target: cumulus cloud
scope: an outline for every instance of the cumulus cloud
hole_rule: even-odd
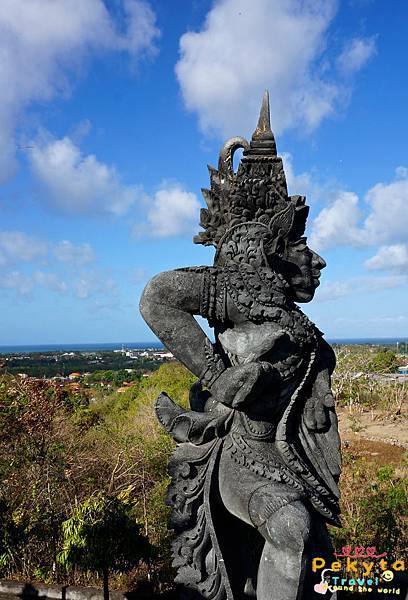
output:
[[[11,292],[19,299],[31,299],[36,288],[41,287],[64,295],[68,290],[68,285],[53,272],[36,271],[31,274],[22,273],[21,271],[16,270],[6,273],[0,275],[0,288]]]
[[[28,235],[20,231],[0,231],[0,267],[18,262],[30,262],[45,256],[48,250],[46,242],[33,236]]]
[[[50,258],[53,258],[62,263],[75,267],[82,267],[95,260],[95,255],[93,250],[89,243],[75,244],[68,240],[63,240],[54,244],[47,241],[20,231],[11,231],[5,230],[0,232],[0,267],[4,269],[17,263],[34,262],[48,264]],[[44,278],[40,281],[37,277],[39,283],[44,283]]]
[[[6,273],[0,275],[0,288],[11,291],[15,293],[17,297],[27,297],[31,296],[34,286],[33,277],[22,273],[18,271],[13,271]]]
[[[154,42],[160,35],[160,30],[155,26],[156,16],[152,9],[148,3],[138,0],[124,0],[125,17],[127,27],[124,35],[115,35],[115,42],[118,49],[126,50],[136,57],[144,54],[153,55],[157,54],[158,49]]]
[[[84,301],[102,301],[109,299],[112,303],[118,294],[118,287],[116,282],[112,276],[101,269],[93,269],[83,271],[77,276],[68,278],[52,271],[36,270],[31,273],[27,273],[17,270],[0,273],[0,288],[11,293],[16,298],[22,300],[31,300],[37,291],[43,289],[54,292],[59,295],[66,295]]]
[[[368,37],[366,38],[354,38],[347,43],[337,60],[337,67],[342,73],[349,76],[354,74],[362,68],[375,54],[377,50],[376,47],[376,37]]]
[[[347,280],[326,282],[318,291],[316,298],[319,302],[323,302],[332,301],[340,298],[358,294],[374,292],[388,289],[392,289],[406,284],[408,280],[406,275],[391,275],[351,278]]]
[[[101,213],[110,213],[114,215],[123,215],[137,199],[140,193],[140,188],[136,186],[126,186],[122,184],[116,169],[101,162],[93,154],[83,155],[79,147],[67,136],[58,140],[50,139],[36,143],[30,152],[29,157],[32,172],[40,184],[43,192],[49,202],[56,208],[64,212],[72,214]]]
[[[297,194],[302,195],[306,195],[308,204],[312,204],[321,201],[327,201],[327,198],[336,198],[339,188],[337,182],[330,179],[322,180],[317,169],[313,168],[309,171],[305,171],[297,173],[294,166],[293,156],[288,152],[282,152],[281,155],[283,162],[289,194],[293,195]]]
[[[11,293],[13,298],[31,300],[37,290],[43,289],[84,300],[101,301],[105,299],[114,300],[118,292],[118,286],[113,276],[105,269],[96,267],[90,268],[85,266],[96,259],[93,248],[87,243],[75,244],[68,240],[55,243],[48,242],[20,231],[1,231],[0,236],[0,288]],[[23,263],[34,263],[34,266],[28,267]],[[13,268],[16,263],[20,263],[17,268]]]
[[[41,271],[35,271],[32,276],[33,284],[41,286],[59,293],[64,294],[68,291],[68,287],[67,283],[54,273]]]
[[[106,297],[116,297],[118,294],[118,290],[117,285],[113,277],[102,270],[97,270],[93,269],[91,270],[83,271],[73,284],[73,294],[79,299],[85,300],[94,297],[98,295]]]
[[[287,152],[283,152],[281,155],[283,162],[284,168],[288,189],[289,194],[293,194],[306,195],[314,192],[316,187],[314,183],[310,172],[305,172],[298,174],[295,173],[293,162],[293,156]]]
[[[388,270],[390,269],[398,271],[408,272],[408,244],[398,244],[381,246],[378,250],[376,254],[365,262],[366,267],[371,270]]]
[[[164,182],[151,198],[147,198],[146,201],[148,208],[145,222],[137,224],[134,229],[135,235],[147,234],[153,237],[170,237],[192,232],[197,225],[199,218],[200,203],[197,198],[196,194],[186,191],[180,183],[176,182],[168,183]]]
[[[56,245],[54,249],[54,254],[59,261],[76,266],[82,266],[95,260],[95,255],[89,243],[87,243],[76,245],[67,240],[63,240]]]
[[[186,107],[198,114],[200,127],[206,133],[214,132],[224,136],[235,135],[253,129],[263,90],[269,88],[274,131],[278,132],[297,125],[312,130],[326,117],[335,111],[338,103],[348,97],[348,90],[339,79],[339,71],[330,73],[330,62],[324,53],[327,45],[327,34],[338,4],[335,0],[217,0],[209,12],[200,31],[189,31],[180,38],[180,58],[176,66],[176,73]],[[364,65],[364,50],[370,44],[364,39],[361,48],[356,41],[353,56],[354,70]]]
[[[15,165],[15,131],[23,111],[32,101],[48,101],[60,94],[66,94],[69,89],[73,73],[84,67],[84,60],[93,53],[104,51],[128,52],[135,60],[144,55],[153,55],[156,50],[155,41],[159,35],[153,11],[147,3],[140,0],[122,0],[123,23],[115,22],[102,0],[17,0],[1,0],[0,5],[0,54],[2,58],[0,70],[0,154],[2,158],[0,164],[0,181],[12,175]]]
[[[405,241],[407,236],[408,226],[408,170],[404,167],[398,167],[396,170],[397,179],[389,183],[378,183],[367,192],[365,199],[369,207],[370,212],[364,224],[364,229],[369,240],[374,242],[384,242]]]
[[[322,209],[312,224],[311,242],[317,249],[323,249],[332,246],[350,245],[357,246],[370,246],[380,244],[405,242],[408,229],[408,213],[406,209],[408,202],[408,171],[403,167],[397,167],[396,172],[396,179],[389,183],[380,182],[375,185],[365,194],[364,203],[360,202],[358,196],[352,192],[346,191],[341,191],[330,205]]]
[[[310,242],[311,246],[319,250],[325,249],[330,246],[343,245],[359,245],[361,240],[358,228],[358,222],[361,215],[358,196],[351,192],[341,191],[330,205],[322,209],[313,222],[310,238]]]

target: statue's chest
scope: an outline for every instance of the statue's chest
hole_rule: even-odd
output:
[[[237,365],[260,361],[270,362],[278,371],[283,379],[289,379],[301,368],[307,356],[307,350],[301,339],[296,336],[296,331],[292,332],[275,322],[269,321],[259,324],[248,321],[244,321],[216,333],[219,342],[222,346],[232,365]]]

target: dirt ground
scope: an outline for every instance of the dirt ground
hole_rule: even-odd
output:
[[[391,460],[393,455],[398,456],[408,449],[408,418],[401,416],[391,416],[378,412],[356,412],[350,413],[347,408],[338,410],[339,424],[343,444],[347,441],[355,443],[359,439],[361,445],[364,440],[367,451],[370,447],[372,452],[385,453]],[[370,446],[369,442],[375,443]],[[374,446],[378,449],[373,451]]]

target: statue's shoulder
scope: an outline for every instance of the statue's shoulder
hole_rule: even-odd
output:
[[[319,331],[320,335],[319,340],[319,348],[321,359],[326,367],[327,367],[331,375],[334,371],[336,364],[336,355],[331,345],[324,339],[323,334]]]
[[[200,266],[193,266],[181,267],[174,270],[176,272],[180,272],[209,274],[214,272],[218,270],[216,267],[206,265],[202,265]]]
[[[184,267],[176,270],[176,272],[195,273],[200,276],[200,307],[199,314],[208,321],[211,327],[216,322],[223,322],[227,319],[226,306],[226,291],[224,283],[224,271],[223,267],[206,266],[198,266]]]

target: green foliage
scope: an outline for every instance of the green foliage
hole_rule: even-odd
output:
[[[137,377],[123,394],[93,382],[89,393],[70,391],[46,382],[34,382],[11,377],[0,378],[0,486],[2,502],[0,506],[0,569],[2,576],[55,581],[59,577],[64,583],[94,585],[99,583],[99,573],[104,568],[103,557],[97,555],[96,535],[108,541],[115,527],[123,527],[131,547],[114,549],[120,535],[111,540],[108,555],[115,560],[109,566],[112,572],[128,570],[128,575],[112,575],[113,585],[127,586],[149,570],[154,581],[167,582],[174,580],[170,565],[169,535],[166,525],[168,509],[164,502],[168,483],[167,462],[175,444],[158,423],[154,411],[154,404],[159,392],[165,391],[182,406],[188,407],[189,388],[196,378],[177,362],[169,362],[147,376]],[[406,524],[403,518],[405,486],[400,472],[389,465],[376,469],[372,464],[350,456],[346,452],[344,456],[345,467],[342,482],[344,528],[334,531],[336,546],[367,543],[387,550],[386,538],[391,540],[397,553],[402,547]],[[398,407],[404,386],[393,387],[369,378],[367,362],[376,352],[347,349],[340,358],[336,383],[337,397],[344,403],[367,407],[385,405]],[[133,549],[131,539],[141,541],[141,528],[156,552],[148,566],[136,566],[143,553],[139,545]],[[61,573],[62,565],[73,565],[77,568]],[[355,379],[356,371],[364,374]]]
[[[77,427],[82,430],[87,430],[99,424],[100,420],[98,415],[92,408],[86,407],[79,407],[73,414],[71,418],[72,423]]]
[[[29,353],[25,355],[6,356],[8,373],[16,375],[22,371],[33,377],[43,377],[66,376],[73,372],[97,372],[101,370],[110,371],[114,373],[127,368],[135,369],[139,373],[157,369],[159,365],[159,361],[146,357],[139,357],[135,359],[130,358],[119,352],[113,352],[105,351],[101,352],[76,352],[71,355],[67,355],[61,352],[41,353]]]
[[[408,537],[407,524],[406,518],[408,513],[407,492],[407,480],[402,473],[398,474],[394,466],[388,464],[377,468],[363,458],[355,461],[345,461],[342,485],[342,514],[343,528],[331,530],[334,541],[335,547],[339,548],[346,545],[357,546],[361,545],[377,547],[382,552],[387,552],[388,557],[401,558],[406,550],[405,543]]]
[[[397,370],[399,365],[399,361],[395,353],[385,347],[384,349],[378,351],[372,358],[368,365],[369,371],[382,374],[389,373],[395,373]]]
[[[149,545],[140,531],[140,525],[135,522],[128,504],[117,497],[101,492],[87,499],[74,508],[72,516],[62,523],[63,539],[63,548],[58,557],[58,561],[68,569],[77,566],[85,570],[90,570],[103,573],[107,571],[128,571],[149,555]]]
[[[23,524],[18,522],[18,516],[12,514],[9,508],[4,500],[0,499],[0,573],[2,577],[6,571],[7,567],[19,564],[18,563],[18,555],[22,547],[26,540],[25,533],[25,529]]]
[[[7,533],[7,556],[13,560],[3,561],[4,573],[9,576],[15,570],[26,576],[32,576],[34,570],[41,564],[44,571],[52,573],[56,558],[56,550],[59,539],[58,527],[65,514],[66,493],[71,486],[68,481],[73,439],[70,421],[72,411],[59,387],[44,381],[23,380],[11,377],[4,377],[0,384],[0,481],[3,506],[3,518],[7,518],[4,526]]]
[[[85,383],[91,384],[102,383],[109,383],[114,386],[118,387],[122,386],[124,382],[135,382],[139,381],[141,377],[140,373],[133,371],[129,371],[125,369],[120,369],[118,370],[99,370],[87,375],[85,379]]]
[[[366,346],[342,346],[336,349],[337,365],[333,378],[333,391],[339,406],[346,406],[351,410],[384,410],[394,415],[400,415],[407,404],[408,396],[408,384],[386,376],[395,372],[398,365],[398,358],[390,349],[380,350]]]

